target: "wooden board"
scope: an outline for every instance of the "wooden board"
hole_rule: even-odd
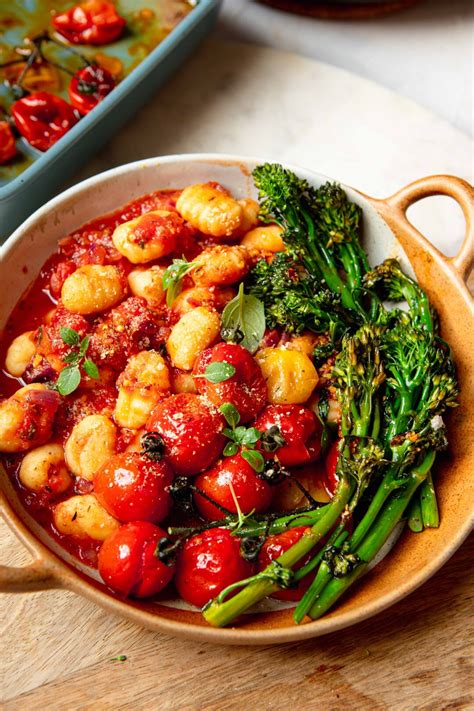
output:
[[[76,595],[63,591],[0,597],[0,706],[6,711],[76,711],[149,710],[170,711],[225,711],[286,709],[290,704],[299,711],[398,710],[434,711],[474,708],[472,696],[473,573],[474,538],[470,539],[435,577],[406,599],[375,618],[335,634],[304,643],[260,648],[213,647],[154,634],[112,617]],[[409,150],[410,163],[390,161],[390,172],[384,170],[385,161],[362,162],[353,167],[349,144],[332,155],[311,136],[309,157],[304,161],[301,146],[287,150],[282,159],[302,163],[336,176],[380,196],[427,172],[468,172],[468,140],[410,102],[400,99],[398,112],[410,117],[411,136],[417,126],[425,125],[425,142],[414,141]],[[189,151],[210,148],[200,136],[198,126],[188,127],[187,141],[171,130],[174,115],[180,113],[180,90],[188,82],[188,67],[145,110],[129,130],[115,139],[110,149],[97,158],[89,172],[157,152]],[[205,74],[210,96],[222,111],[222,95],[217,94],[221,73],[229,75],[232,62],[227,44],[220,49],[204,48],[193,65],[197,73],[212,65],[213,71]],[[212,149],[245,153],[259,152],[254,146],[244,149],[249,135],[244,128],[251,117],[236,114],[236,123],[226,143],[229,116],[225,115],[220,136],[214,120]],[[250,100],[276,52],[246,48],[235,61],[253,51],[255,72],[252,91],[239,88],[239,106]],[[12,534],[0,523],[0,562],[16,565],[28,562],[28,557]],[[395,125],[395,95],[363,81],[367,102],[377,100],[378,114],[390,115]],[[348,75],[328,67],[333,92],[343,88]],[[284,119],[278,124],[278,112],[273,114],[272,131],[275,143],[281,142]],[[157,151],[144,146],[158,124],[162,130]],[[446,217],[435,206],[426,222],[434,228]],[[383,141],[387,153],[399,139],[395,130],[389,129]],[[310,64],[318,74],[325,66],[305,61],[308,83],[315,80]],[[160,100],[165,96],[169,123],[155,120],[165,116]],[[279,156],[276,147],[265,144],[260,152]],[[357,131],[368,125],[358,116]],[[111,661],[117,655],[127,655],[127,661]],[[344,120],[335,111],[330,121]],[[381,186],[377,192],[371,181]],[[300,70],[304,60],[297,59]]]

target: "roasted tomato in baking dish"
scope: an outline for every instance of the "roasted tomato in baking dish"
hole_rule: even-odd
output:
[[[113,4],[105,0],[86,0],[79,4],[75,5],[65,12],[54,16],[52,22],[56,31],[73,44],[105,45],[116,40],[123,34],[126,22],[117,12]]]
[[[41,151],[46,151],[77,123],[78,118],[73,107],[60,97],[43,91],[39,91],[30,94],[23,98],[18,100],[12,105],[11,112],[17,128],[20,133],[28,142],[32,146]]]
[[[96,65],[89,65],[78,71],[72,78],[68,89],[69,99],[74,107],[83,115],[87,114],[111,92],[116,87],[116,82],[112,75],[105,69]]]

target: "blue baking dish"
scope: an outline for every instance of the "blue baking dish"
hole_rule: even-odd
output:
[[[159,45],[133,69],[107,97],[46,152],[42,153],[22,143],[22,148],[32,162],[21,174],[0,186],[0,244],[28,216],[52,196],[57,188],[91,157],[156,91],[201,42],[210,31],[215,23],[222,0],[198,0],[196,5]]]

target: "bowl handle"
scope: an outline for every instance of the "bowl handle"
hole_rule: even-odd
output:
[[[60,587],[60,585],[52,570],[50,570],[44,560],[38,558],[30,564],[22,567],[15,567],[0,565],[0,593],[20,593],[40,591]]]
[[[383,201],[398,213],[398,217],[408,224],[411,230],[415,229],[406,216],[407,209],[413,204],[422,199],[436,195],[444,195],[452,198],[461,206],[466,222],[466,230],[464,239],[460,249],[456,256],[449,257],[436,250],[442,259],[451,265],[462,281],[466,282],[474,266],[474,188],[466,181],[457,177],[446,175],[435,175],[415,181]]]

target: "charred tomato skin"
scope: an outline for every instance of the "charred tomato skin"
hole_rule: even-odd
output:
[[[304,534],[310,528],[303,526],[290,529],[279,534],[272,535],[267,538],[260,551],[257,562],[259,571],[264,570],[271,562],[279,557],[301,539]],[[296,601],[300,599],[311,583],[313,576],[310,573],[299,582],[298,587],[278,591],[273,593],[272,597],[282,600]],[[304,559],[294,566],[294,570],[298,570],[306,562],[313,556],[311,552],[307,558],[308,559]]]
[[[299,405],[289,404],[291,405],[270,405],[260,414],[255,423],[255,427],[263,432],[276,425],[287,443],[272,453],[261,450],[264,456],[271,459],[276,456],[282,465],[288,467],[301,466],[318,458],[321,452],[321,436],[322,428],[317,418],[309,408]]]
[[[127,452],[111,457],[94,476],[94,492],[100,502],[110,514],[122,522],[144,521],[161,522],[167,515],[171,507],[171,498],[168,489],[173,479],[173,473],[171,467],[164,461],[155,462],[137,452]]]
[[[73,107],[60,97],[44,91],[38,91],[30,94],[14,102],[11,109],[12,115],[19,133],[26,139],[31,146],[43,152],[47,150],[78,122],[78,118]]]
[[[325,460],[325,487],[329,495],[332,496],[337,488],[338,478],[336,470],[340,454],[339,447],[339,441],[335,441],[330,447]]]
[[[267,387],[260,368],[249,352],[243,346],[221,342],[212,348],[204,350],[197,359],[194,369],[194,375],[203,376],[207,367],[214,362],[225,362],[235,367],[235,373],[228,379],[219,383],[211,383],[204,377],[196,377],[196,386],[199,392],[204,395],[217,407],[225,403],[231,403],[238,410],[241,422],[245,423],[256,417],[265,405],[267,396]]]
[[[102,545],[98,555],[98,566],[99,572],[105,583],[113,590],[121,595],[141,598],[149,597],[158,593],[166,587],[173,577],[175,567],[164,564],[155,554],[159,541],[167,535],[162,529],[148,522],[139,521],[125,524],[112,534]]]
[[[242,513],[247,514],[253,511],[260,514],[269,508],[272,497],[272,489],[270,485],[259,477],[247,461],[239,454],[231,457],[226,457],[219,461],[212,469],[199,475],[195,481],[195,485],[217,503],[230,512],[237,513],[236,506],[231,492],[230,483],[232,485]],[[209,520],[218,520],[225,517],[225,513],[196,492],[194,498],[197,507],[202,516]]]
[[[164,453],[167,460],[176,473],[185,476],[193,476],[206,469],[213,464],[220,455],[225,443],[225,439],[221,432],[224,426],[223,418],[217,410],[208,407],[200,396],[190,393],[182,393],[172,395],[159,403],[152,412],[145,427],[149,431],[155,431],[160,434],[164,441],[165,448]]]
[[[83,115],[87,114],[111,92],[115,88],[116,84],[115,80],[111,74],[105,69],[96,65],[88,65],[77,72],[72,78],[68,88],[69,99],[72,105]]]
[[[178,592],[185,601],[197,607],[202,607],[229,585],[250,576],[254,573],[254,564],[244,559],[241,554],[239,538],[233,537],[228,530],[220,528],[211,528],[187,540],[178,556],[175,581]]]

